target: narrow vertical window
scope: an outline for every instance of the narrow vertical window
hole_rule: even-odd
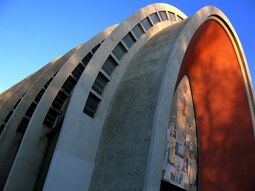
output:
[[[45,89],[41,89],[37,95],[34,100],[35,100],[35,102],[39,103],[39,102],[43,95],[45,91]]]
[[[168,20],[167,15],[165,11],[160,11],[159,13],[162,20],[163,21],[164,21]]]
[[[125,48],[121,42],[119,42],[117,46],[114,48],[113,53],[115,57],[119,60],[123,59],[122,58],[127,52],[126,48]]]
[[[17,132],[24,133],[26,130],[30,120],[26,117],[23,117],[17,129]]]
[[[150,17],[154,24],[157,24],[159,21],[160,23],[160,21],[159,17],[157,13],[154,13],[150,15]]]
[[[78,81],[85,68],[84,65],[83,66],[80,62],[73,71],[72,73],[74,77],[75,77]]]
[[[125,44],[128,48],[131,48],[132,46],[136,41],[132,34],[130,32],[122,39]]]
[[[99,95],[102,95],[105,87],[107,84],[109,80],[100,72],[97,77],[92,87],[92,89],[96,91]]]
[[[153,26],[151,22],[147,16],[146,18],[141,21],[142,26],[143,26],[146,31],[148,30]]]
[[[96,45],[92,50],[93,54],[96,52],[101,45],[100,43]]]
[[[83,112],[87,114],[88,115],[93,118],[97,110],[98,106],[98,104],[99,104],[101,100],[96,96],[94,94],[90,93],[86,102]]]
[[[139,23],[132,29],[132,31],[136,37],[138,39],[139,39],[141,35],[145,33],[143,29]]]
[[[68,97],[62,90],[60,90],[54,100],[52,104],[52,106],[58,110],[62,110],[61,109],[64,104],[64,103]]]
[[[115,68],[118,64],[117,63],[112,56],[109,56],[105,62],[102,68],[104,72],[105,72],[110,76]]]
[[[28,109],[27,110],[25,114],[27,117],[31,118],[35,109],[36,109],[37,104],[33,102],[32,102]]]
[[[69,76],[63,85],[62,88],[67,94],[70,94],[72,91],[77,82],[72,76]]]
[[[176,22],[176,18],[174,13],[170,12],[168,12],[169,18],[171,22],[172,23]]]
[[[50,128],[51,128],[53,127],[56,120],[59,114],[60,114],[59,111],[58,111],[55,109],[51,107],[50,108],[43,122],[43,124]]]
[[[82,59],[82,63],[86,66],[89,62],[93,55],[91,54],[93,53],[89,53]]]

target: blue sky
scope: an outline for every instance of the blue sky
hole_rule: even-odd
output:
[[[0,64],[1,68],[0,73],[0,93],[32,73],[39,69],[50,61],[89,39],[97,33],[111,25],[122,21],[127,17],[146,5],[159,2],[151,0],[111,0],[96,0],[92,1],[86,0],[74,0],[70,1],[64,0],[0,0]],[[254,85],[255,77],[255,40],[255,24],[254,20],[255,16],[255,0],[209,0],[170,0],[168,1],[160,1],[174,6],[183,11],[186,15],[190,16],[204,6],[209,5],[214,5],[223,11],[229,19],[236,30],[242,43],[250,69]]]

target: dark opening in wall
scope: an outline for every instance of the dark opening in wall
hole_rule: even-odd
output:
[[[83,72],[85,68],[85,66],[83,64],[79,63],[73,71],[72,73],[74,77],[78,80]]]
[[[35,100],[38,104],[45,91],[45,89],[41,89],[37,95],[34,100],[34,102]]]
[[[94,94],[90,93],[89,95],[83,111],[85,113],[91,117],[93,118],[97,110],[98,107],[98,103],[99,104],[101,100],[96,96]]]
[[[63,85],[62,88],[67,94],[70,94],[72,91],[77,82],[72,76],[69,76]]]
[[[92,87],[92,89],[96,91],[99,95],[102,95],[105,87],[109,81],[109,79],[108,79],[100,72],[97,77]]]
[[[67,95],[62,91],[60,90],[54,100],[52,104],[52,106],[58,110],[62,110],[61,109],[65,101],[68,97],[68,95]]]
[[[161,180],[160,191],[185,191],[185,189],[183,189],[174,185],[163,180]]]
[[[150,15],[150,17],[154,24],[157,24],[159,21],[160,23],[160,21],[159,17],[157,13],[154,13]]]
[[[17,107],[21,100],[21,97],[15,104],[13,108],[14,109]]]
[[[176,18],[174,13],[170,12],[168,12],[169,18],[172,23],[175,22],[176,22]]]
[[[36,108],[37,104],[33,102],[32,102],[28,109],[27,110],[25,114],[27,116],[30,118],[31,118],[31,115],[32,117],[34,111]]]
[[[51,107],[48,112],[43,122],[43,124],[50,128],[52,128],[56,120],[56,119],[60,113],[55,109]]]
[[[168,19],[167,15],[165,11],[160,11],[159,13],[162,20],[163,21],[169,20]]]
[[[1,134],[5,126],[5,124],[1,124],[0,129],[0,134]]]
[[[4,123],[7,123],[11,116],[13,112],[13,110],[11,110],[8,114],[4,120]]]
[[[101,45],[100,43],[96,45],[92,50],[93,54],[96,52]]]
[[[113,53],[115,57],[119,60],[123,59],[122,58],[127,52],[126,48],[125,48],[121,42],[119,42],[117,46],[114,48]]]
[[[89,53],[82,59],[82,63],[86,66],[89,62],[93,55],[91,54],[93,53]]]
[[[30,120],[26,117],[23,117],[17,129],[18,132],[23,133],[25,132]]]
[[[148,30],[153,26],[151,22],[147,16],[146,18],[141,21],[142,26],[143,26],[146,31]]]
[[[136,37],[138,39],[139,39],[141,35],[145,33],[145,32],[139,23],[132,29],[132,31]]]
[[[131,48],[132,46],[136,41],[133,35],[129,32],[123,39],[123,41],[128,48]]]
[[[105,62],[102,68],[105,73],[106,73],[110,76],[112,73],[115,67],[118,65],[114,58],[111,56],[109,56]]]
[[[47,88],[53,79],[54,78],[50,78],[44,86],[45,90]]]

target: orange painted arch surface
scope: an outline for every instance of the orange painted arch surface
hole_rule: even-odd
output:
[[[235,51],[230,39],[222,26],[215,19],[211,19],[204,22],[195,33],[190,42],[184,57],[178,78],[177,85],[184,74],[189,75],[193,96],[199,141],[199,190],[206,191],[225,190],[238,191],[242,190],[247,191],[255,191],[255,144],[249,107],[242,74]]]

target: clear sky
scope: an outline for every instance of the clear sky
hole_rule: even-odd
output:
[[[39,69],[50,61],[91,38],[97,33],[114,24],[119,23],[129,16],[145,6],[153,3],[162,2],[170,4],[183,11],[186,15],[190,16],[204,6],[209,5],[213,5],[222,10],[229,19],[234,27],[242,43],[246,55],[253,80],[253,85],[255,82],[255,8],[255,0],[170,0],[166,1],[140,0],[69,0],[0,0],[0,64],[1,68],[0,73],[0,93],[32,73]]]

